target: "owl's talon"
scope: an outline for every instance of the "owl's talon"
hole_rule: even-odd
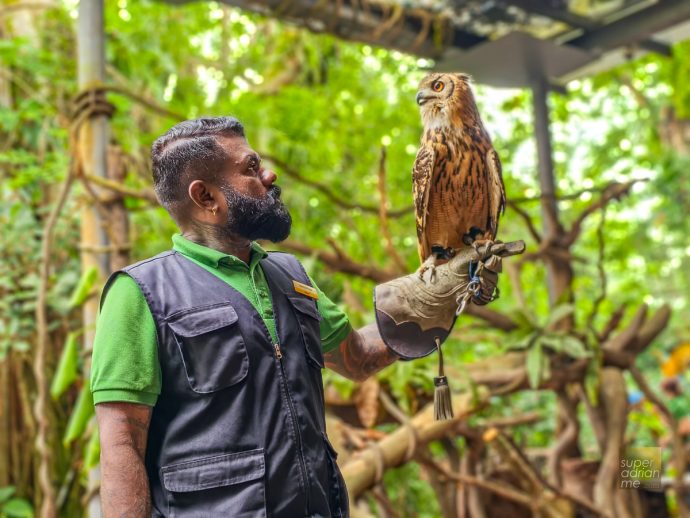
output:
[[[432,255],[424,261],[424,262],[417,271],[419,279],[425,282],[434,283],[436,279],[436,256]],[[430,271],[428,281],[425,279],[424,274],[428,271]]]
[[[474,249],[479,255],[483,255],[490,247],[498,242],[490,239],[478,239],[473,241],[471,245]],[[478,250],[481,247],[483,247],[483,251]]]

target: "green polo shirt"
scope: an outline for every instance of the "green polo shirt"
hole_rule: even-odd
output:
[[[140,288],[130,276],[122,274],[116,277],[107,292],[97,323],[91,369],[91,388],[95,403],[110,402],[133,402],[154,406],[161,389],[161,373],[159,365],[155,322]],[[252,243],[249,264],[235,257],[192,242],[179,234],[172,237],[174,250],[218,277],[246,297],[263,319],[274,342],[278,342],[270,292],[263,270],[260,266],[260,260],[268,255],[257,243]],[[347,316],[327,297],[323,294],[312,280],[312,284],[318,293],[317,307],[322,317],[320,324],[322,348],[325,353],[336,347],[352,330]]]

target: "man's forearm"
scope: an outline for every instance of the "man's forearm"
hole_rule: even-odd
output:
[[[372,324],[350,333],[337,349],[324,354],[324,358],[327,367],[350,379],[357,381],[362,381],[400,358],[384,344],[376,324]]]
[[[101,455],[101,496],[102,508],[105,518],[130,518],[149,517],[151,513],[151,505],[148,478],[144,463],[134,448],[124,444],[113,448],[107,455]]]
[[[127,403],[104,403],[95,406],[99,425],[101,445],[101,502],[104,518],[130,518],[151,517],[151,504],[148,477],[144,462],[151,409],[143,405]]]

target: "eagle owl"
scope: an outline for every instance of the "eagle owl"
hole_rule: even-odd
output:
[[[433,280],[435,265],[451,258],[462,246],[475,246],[494,240],[497,234],[499,215],[504,212],[506,200],[500,161],[480,117],[469,82],[469,76],[455,73],[433,73],[422,79],[416,98],[420,111],[424,129],[413,169],[413,190],[419,253],[422,264],[419,270],[420,277],[429,269]]]

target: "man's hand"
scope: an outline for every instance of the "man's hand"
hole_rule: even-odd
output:
[[[152,516],[148,478],[144,462],[151,411],[151,407],[139,404],[119,402],[97,404],[95,408],[100,432],[101,454],[101,499],[104,518],[120,517],[135,518]]]
[[[384,343],[375,324],[371,324],[359,330],[353,330],[340,344],[337,348],[324,354],[325,363],[327,367],[354,381],[362,381],[397,360],[399,356],[392,352]]]

